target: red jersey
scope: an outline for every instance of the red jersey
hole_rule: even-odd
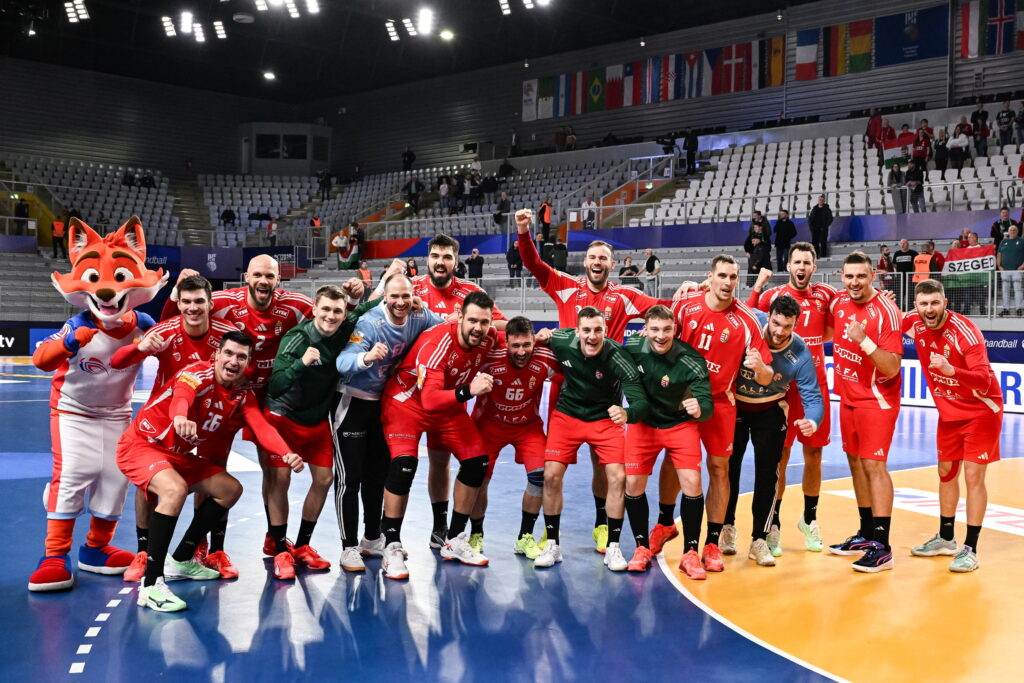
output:
[[[534,243],[523,234],[518,241],[523,263],[538,281],[541,289],[551,297],[558,310],[560,327],[577,327],[577,314],[583,307],[592,306],[602,312],[608,328],[606,334],[609,339],[622,343],[624,339],[627,323],[631,320],[644,317],[649,309],[658,304],[672,306],[672,301],[655,299],[631,287],[609,282],[600,292],[594,292],[589,286],[587,276],[573,277],[556,270],[541,260]]]
[[[559,364],[553,352],[546,347],[537,346],[525,367],[517,369],[510,361],[507,348],[494,348],[487,356],[479,371],[494,376],[493,390],[477,397],[473,412],[473,418],[478,419],[485,416],[496,421],[512,425],[522,425],[542,422],[539,410],[545,380],[550,378],[558,372]]]
[[[916,313],[904,314],[902,331],[915,341],[922,370],[942,421],[957,422],[1002,412],[1003,402],[999,383],[990,365],[983,336],[976,324],[965,316],[949,311],[945,323],[938,330],[930,330]],[[932,353],[944,355],[956,371],[951,378],[929,368]]]
[[[757,350],[765,363],[770,365],[773,359],[756,316],[747,305],[735,299],[724,311],[716,311],[707,306],[704,291],[689,292],[681,301],[672,304],[678,330],[678,338],[694,347],[704,358],[709,371],[712,395],[714,399],[727,398],[741,366],[747,349]]]
[[[768,312],[773,301],[780,296],[787,295],[795,299],[801,310],[794,330],[804,341],[811,353],[820,385],[827,386],[827,379],[824,358],[824,338],[826,330],[832,324],[829,320],[829,308],[838,291],[830,285],[819,282],[813,282],[804,290],[798,290],[789,283],[767,290],[758,297],[752,292],[747,304],[763,311]]]
[[[211,318],[223,319],[251,337],[254,342],[252,356],[246,374],[252,385],[253,390],[262,403],[268,381],[281,339],[292,327],[312,317],[313,301],[305,295],[281,290],[274,290],[269,307],[263,311],[258,311],[247,304],[247,286],[232,289],[214,292],[212,297],[213,307]]]
[[[248,384],[229,389],[216,382],[212,360],[192,364],[177,373],[171,380],[152,396],[133,421],[133,427],[137,435],[164,448],[181,453],[187,453],[209,441],[223,441],[234,436],[227,431],[236,430],[243,424],[251,428],[262,446],[273,454],[282,455],[292,451],[265,419],[254,394]],[[173,418],[177,415],[186,415],[188,419],[196,423],[197,435],[186,441],[173,430]]]
[[[834,299],[830,310],[836,331],[833,343],[834,373],[834,387],[843,404],[851,407],[898,408],[900,404],[901,380],[900,372],[891,378],[882,377],[868,355],[864,353],[859,344],[849,339],[845,333],[846,324],[855,320],[864,323],[867,337],[874,341],[880,349],[902,356],[903,352],[902,333],[902,313],[895,302],[878,292],[866,305],[853,302],[848,293],[842,292]]]
[[[384,394],[396,400],[432,413],[446,412],[453,409],[462,410],[464,405],[455,397],[455,389],[470,382],[480,368],[488,354],[497,345],[497,333],[492,326],[479,347],[464,350],[457,341],[458,321],[440,324],[422,333],[397,368],[385,387]]]
[[[186,332],[182,320],[182,316],[178,315],[162,322],[150,329],[146,336],[157,334],[166,340],[162,348],[149,355],[138,350],[138,342],[117,352],[110,362],[114,368],[124,367],[143,360],[151,354],[158,359],[159,363],[153,386],[154,391],[162,387],[179,371],[193,363],[209,360],[217,349],[224,334],[236,328],[222,320],[211,319],[207,333],[198,338],[189,336]]]
[[[461,310],[463,301],[468,294],[474,291],[484,291],[481,287],[468,280],[453,277],[450,286],[444,289],[438,289],[431,283],[429,273],[412,278],[413,290],[413,295],[421,298],[428,309],[444,317],[454,313],[458,314]],[[493,311],[494,320],[506,320],[505,316],[495,304]]]

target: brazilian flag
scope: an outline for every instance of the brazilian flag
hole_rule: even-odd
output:
[[[586,112],[604,111],[605,107],[605,70],[600,69],[598,70],[586,72],[586,87],[585,94]]]

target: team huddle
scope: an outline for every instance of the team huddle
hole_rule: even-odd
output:
[[[556,271],[541,260],[530,234],[531,211],[516,212],[522,261],[557,305],[560,329],[537,331],[526,317],[507,318],[476,284],[454,277],[459,244],[443,234],[430,241],[426,273],[410,279],[396,259],[367,300],[359,279],[320,288],[313,299],[279,289],[278,263],[266,255],[249,262],[244,287],[217,292],[195,272],[182,271],[159,324],[138,312],[100,321],[93,310],[77,316],[36,351],[36,365],[56,371],[51,408],[55,463],[49,498],[47,552],[29,581],[30,591],[70,588],[70,521],[83,511],[81,496],[62,496],[61,463],[83,448],[98,448],[73,433],[83,421],[103,425],[101,450],[111,453],[99,496],[90,488],[91,536],[79,552],[79,568],[140,582],[138,604],[161,612],[186,608],[166,580],[236,578],[239,572],[224,550],[229,510],[242,495],[242,486],[226,469],[236,432],[257,444],[268,527],[263,547],[278,580],[295,579],[297,567],[325,571],[331,566],[309,543],[333,483],[344,571],[364,572],[368,558],[379,558],[386,579],[409,578],[402,528],[425,434],[432,522],[429,544],[445,559],[483,567],[487,489],[500,451],[511,445],[526,474],[520,530],[511,548],[542,568],[561,563],[560,530],[564,475],[583,444],[590,445],[595,513],[593,540],[608,570],[645,572],[666,542],[680,534],[674,514],[678,497],[684,548],[679,570],[694,580],[725,569],[722,556],[737,553],[735,514],[743,456],[750,442],[756,464],[749,559],[770,567],[782,553],[779,512],[790,448],[799,439],[804,451],[804,510],[797,525],[810,552],[824,549],[816,514],[821,481],[821,452],[832,436],[823,344],[832,341],[843,450],[848,456],[861,522],[856,534],[828,548],[834,554],[859,556],[852,568],[871,573],[894,568],[889,535],[894,490],[886,465],[900,407],[900,370],[904,333],[913,339],[939,412],[940,529],[934,538],[912,550],[913,555],[954,555],[951,571],[974,571],[985,504],[984,466],[998,459],[1003,400],[980,331],[968,318],[948,310],[941,283],[929,279],[916,286],[916,311],[905,315],[874,284],[871,259],[857,251],[843,261],[844,292],[814,281],[815,249],[805,242],[790,247],[788,284],[763,292],[762,276],[746,304],[736,299],[740,267],[730,255],[715,256],[704,284],[684,283],[673,300],[662,300],[608,281],[616,262],[610,244],[591,242],[578,278]],[[109,544],[128,482],[135,485],[138,550],[134,555]],[[90,380],[88,360],[107,364],[118,391],[102,409],[84,407]],[[129,424],[131,386],[145,357],[156,356],[159,367],[150,398]],[[312,475],[293,542],[287,535],[291,474],[308,468]],[[967,485],[967,536],[962,547],[952,538],[961,466]],[[662,451],[658,522],[650,529],[646,484]],[[195,494],[195,513],[177,546],[170,550],[175,527],[189,492]],[[627,518],[637,548],[628,560],[619,541]],[[550,388],[547,432],[540,411],[546,382]],[[644,329],[626,340],[626,324],[640,317]],[[702,448],[710,480],[705,498],[701,479]],[[451,456],[459,461],[454,487],[448,477]]]

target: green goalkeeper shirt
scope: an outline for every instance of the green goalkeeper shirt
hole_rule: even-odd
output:
[[[670,428],[691,420],[704,421],[713,415],[713,403],[707,366],[702,356],[688,344],[677,339],[666,354],[657,354],[646,337],[635,335],[628,339],[624,347],[634,360],[641,374],[641,382],[649,399],[649,413],[643,421],[653,427],[660,429]],[[700,406],[700,418],[692,418],[681,405],[686,398],[696,398]]]

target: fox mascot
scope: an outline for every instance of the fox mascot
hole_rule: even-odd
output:
[[[141,221],[133,215],[117,232],[102,237],[78,219],[70,220],[69,237],[70,274],[52,273],[53,285],[69,303],[87,309],[66,322],[61,330],[40,344],[33,356],[33,363],[41,370],[54,372],[50,401],[50,425],[53,460],[52,479],[43,492],[48,521],[44,555],[29,580],[29,591],[57,591],[71,588],[75,580],[70,558],[75,520],[86,508],[86,493],[91,517],[87,539],[78,552],[78,569],[108,575],[123,574],[135,555],[110,544],[130,485],[115,463],[116,444],[132,418],[131,398],[139,364],[120,370],[110,367],[112,353],[140,338],[155,322],[150,316],[132,309],[151,300],[169,277],[160,269],[151,272],[145,265],[146,249]]]

